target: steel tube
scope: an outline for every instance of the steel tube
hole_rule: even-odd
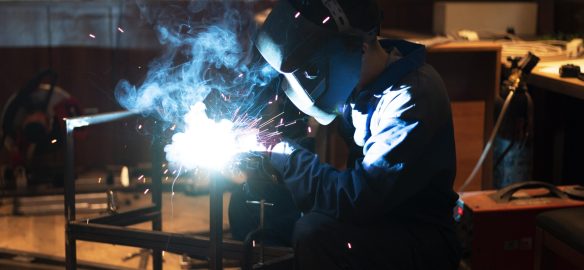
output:
[[[65,190],[64,199],[64,204],[66,224],[65,233],[65,240],[66,268],[69,270],[73,270],[77,268],[76,259],[76,239],[70,230],[69,223],[75,220],[75,194],[74,171],[74,128],[67,128],[66,133],[66,146],[65,169],[65,173],[64,186]]]
[[[66,126],[68,131],[80,127],[88,126],[93,125],[120,120],[126,118],[137,115],[141,112],[123,111],[114,112],[99,114],[88,116],[84,116],[69,118],[65,118]]]
[[[108,225],[94,224],[86,224],[78,221],[70,224],[71,231],[76,235],[78,240],[82,240],[144,248],[151,249],[158,249],[179,254],[186,254],[194,257],[210,255],[210,242],[208,238],[204,237],[174,233],[150,231]],[[243,256],[243,250],[242,243],[238,241],[225,240],[222,245],[224,258],[241,260]],[[275,247],[265,247],[265,254],[266,258],[276,258],[293,253],[291,248]]]
[[[74,148],[75,144],[74,139],[74,132],[76,128],[86,126],[109,122],[129,117],[137,114],[139,112],[120,111],[122,112],[117,112],[70,118],[64,119],[66,128],[66,136],[65,177],[64,181],[65,193],[65,198],[64,202],[66,225],[65,231],[66,243],[65,251],[66,257],[66,269],[77,269],[76,250],[76,236],[71,231],[70,224],[76,219],[75,206],[75,196],[76,192],[75,188],[74,169],[75,166],[74,161]]]
[[[143,207],[121,211],[114,214],[110,214],[94,217],[88,220],[89,223],[110,225],[121,226],[125,226],[137,224],[154,220],[156,217],[161,215],[159,210],[156,206],[152,205],[151,206]]]
[[[162,160],[164,156],[164,147],[162,142],[156,134],[154,137],[154,141],[152,145],[152,166],[151,170],[152,192],[152,202],[156,208],[159,213],[161,213],[162,199]],[[153,269],[158,270],[162,269],[163,260],[162,255],[162,249],[152,249],[153,265]],[[162,231],[162,215],[158,213],[152,220],[152,231]]]
[[[223,193],[220,181],[221,179],[219,174],[212,174],[210,181],[210,269],[222,269],[222,262],[223,256],[222,252],[223,236],[222,234],[223,230],[223,223],[222,219],[223,215]]]

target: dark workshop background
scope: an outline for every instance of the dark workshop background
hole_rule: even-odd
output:
[[[37,72],[50,67],[59,73],[58,85],[77,98],[87,111],[93,113],[121,110],[114,98],[113,90],[119,79],[127,79],[133,83],[139,83],[146,74],[148,63],[160,53],[160,46],[152,30],[152,26],[145,22],[133,1],[0,1],[0,105],[4,104],[11,95],[26,84]],[[99,132],[90,132],[88,136],[77,148],[78,164],[97,164],[120,163],[133,164],[148,160],[148,149],[142,146],[149,141],[148,136],[135,136],[137,124],[136,120],[124,122],[121,126],[102,127]],[[584,0],[540,0],[524,2],[539,2],[538,22],[538,35],[552,35],[556,33],[584,33]],[[384,0],[379,2],[384,11],[383,27],[427,34],[432,32],[434,0]],[[271,3],[267,1],[254,5],[255,9],[260,10]],[[116,31],[117,26],[122,27],[124,32]],[[95,39],[88,37],[89,33],[96,35]],[[185,2],[176,2],[179,6]]]

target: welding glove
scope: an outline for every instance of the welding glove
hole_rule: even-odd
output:
[[[281,183],[279,172],[275,170],[270,161],[269,152],[250,152],[241,156],[239,161],[238,168],[245,176],[245,181],[243,184],[243,191],[250,197],[256,199],[261,199],[266,198],[267,194],[274,185],[278,185]]]

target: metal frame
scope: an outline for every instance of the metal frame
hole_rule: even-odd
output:
[[[162,175],[160,169],[162,164],[163,146],[160,140],[154,140],[152,147],[152,182],[151,186],[152,204],[146,207],[142,207],[82,220],[76,220],[75,197],[76,192],[74,174],[74,132],[76,128],[117,121],[138,115],[137,112],[121,111],[117,112],[65,119],[66,129],[65,199],[66,237],[66,269],[77,269],[76,246],[76,241],[81,240],[137,247],[141,248],[152,249],[153,261],[153,270],[162,269],[162,250],[180,254],[184,254],[195,257],[204,257],[209,258],[211,269],[222,269],[222,258],[244,260],[244,245],[238,241],[224,241],[222,233],[223,201],[223,186],[219,176],[215,176],[210,187],[210,238],[173,233],[162,232],[162,218],[161,214],[162,198]],[[276,259],[288,256],[292,253],[291,248],[275,247],[264,248],[263,254],[266,259]],[[134,229],[124,227],[145,222],[152,222],[152,231]]]
[[[65,231],[66,235],[66,265],[67,269],[77,269],[76,240],[90,240],[77,232],[75,225],[80,225],[81,222],[76,220],[75,196],[76,192],[74,174],[74,132],[77,128],[122,120],[138,114],[135,112],[123,111],[79,117],[65,119],[66,133],[65,183],[65,209],[66,227]],[[162,231],[161,204],[161,176],[159,170],[152,169],[152,189],[158,191],[152,193],[152,206],[145,207],[109,216],[109,219],[105,217],[98,217],[94,219],[97,222],[103,222],[112,226],[118,225],[124,226],[151,221],[153,231]],[[162,269],[162,249],[153,249],[153,269]],[[153,168],[160,168],[154,165],[161,164],[160,157],[154,153],[160,150],[156,142],[153,147]],[[84,224],[89,227],[92,219],[87,219]],[[105,238],[104,241],[111,243],[110,239]],[[99,228],[94,233],[99,234]]]

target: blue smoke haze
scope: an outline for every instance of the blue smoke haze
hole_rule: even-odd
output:
[[[212,91],[216,91],[229,102],[223,108],[232,111],[247,111],[251,109],[257,96],[268,86],[271,80],[277,76],[277,72],[258,56],[252,43],[252,38],[255,31],[251,8],[244,9],[232,6],[228,1],[219,2],[215,1],[192,1],[187,8],[171,6],[153,10],[142,2],[137,3],[144,19],[153,24],[159,40],[164,46],[163,54],[149,65],[147,75],[143,83],[138,86],[124,80],[119,82],[115,90],[115,97],[124,108],[134,111],[140,111],[147,115],[153,115],[168,123],[181,123],[183,117],[195,103],[204,101]],[[192,17],[201,17],[198,21]]]

